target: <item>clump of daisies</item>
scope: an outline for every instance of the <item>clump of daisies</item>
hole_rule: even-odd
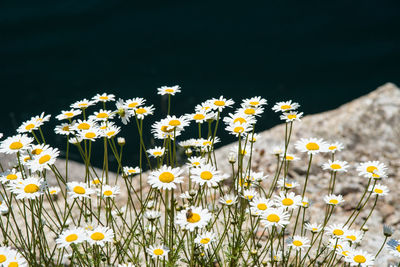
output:
[[[265,173],[256,169],[252,163],[255,149],[263,136],[256,133],[257,122],[267,109],[267,100],[259,96],[244,99],[238,104],[224,96],[209,99],[197,105],[185,114],[173,114],[174,98],[181,90],[180,85],[159,87],[156,91],[167,101],[168,111],[161,120],[151,123],[151,135],[156,141],[151,147],[143,140],[143,126],[157,110],[143,98],[118,99],[112,94],[104,93],[77,101],[65,107],[55,118],[59,123],[53,131],[66,139],[65,170],[61,170],[55,164],[61,153],[59,148],[45,142],[49,130],[46,125],[52,116],[43,113],[22,123],[15,134],[1,140],[0,151],[15,158],[8,167],[2,165],[0,197],[1,228],[0,266],[254,266],[371,266],[379,262],[380,253],[388,253],[400,260],[400,240],[391,237],[394,231],[388,225],[383,228],[382,245],[374,250],[364,244],[368,234],[367,223],[381,199],[391,191],[385,184],[388,169],[384,163],[372,160],[356,164],[341,160],[339,152],[345,148],[341,142],[329,142],[318,137],[300,139],[292,145],[291,136],[303,115],[299,104],[290,100],[276,103],[272,108],[284,123],[286,131],[281,144],[271,149],[277,160],[275,172]],[[353,168],[364,178],[364,188],[360,198],[347,217],[334,220],[336,212],[347,200],[335,190],[338,179],[352,179],[346,175]],[[325,160],[318,170],[329,174],[321,201],[323,208],[316,216],[310,216],[310,170],[318,167],[311,164],[317,156]],[[123,127],[135,127],[139,141],[138,162],[126,157],[123,148],[131,142],[120,136]],[[216,162],[215,145],[221,141],[217,134],[225,129],[237,143],[226,155],[226,162]],[[84,170],[79,177],[69,175],[69,153],[73,149],[81,155]],[[94,142],[102,144],[104,157],[102,171],[97,171],[90,163]],[[290,166],[304,159],[307,170],[303,177],[295,179],[289,175]],[[182,139],[181,134],[194,126],[196,135],[189,139]],[[231,164],[231,171],[225,172],[220,170],[221,164]],[[118,167],[110,169],[109,158],[117,160]],[[179,165],[177,159],[184,157],[185,163]]]

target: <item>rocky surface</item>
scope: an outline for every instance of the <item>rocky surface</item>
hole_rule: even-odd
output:
[[[288,174],[302,185],[304,181],[307,165],[307,155],[295,150],[294,143],[301,138],[318,137],[330,142],[338,141],[345,145],[345,149],[336,154],[336,159],[348,161],[351,165],[348,172],[344,174],[338,174],[337,183],[334,193],[343,195],[346,202],[337,209],[330,222],[343,222],[347,217],[360,198],[363,189],[367,183],[367,179],[358,176],[356,169],[358,163],[371,160],[377,160],[385,163],[388,168],[388,177],[381,182],[389,187],[391,191],[389,195],[379,198],[376,209],[368,222],[369,229],[361,246],[371,252],[377,251],[384,239],[382,232],[383,224],[392,225],[396,230],[393,238],[400,239],[400,195],[397,191],[399,188],[400,157],[400,90],[393,83],[387,83],[369,94],[345,104],[334,110],[304,117],[301,122],[295,122],[289,152],[293,153],[302,159],[293,163]],[[254,160],[253,171],[263,171],[273,177],[276,166],[276,157],[270,153],[273,147],[284,142],[285,125],[279,125],[261,133],[254,151]],[[320,222],[323,218],[320,212],[323,207],[323,196],[327,194],[327,188],[330,176],[329,172],[322,170],[321,165],[329,159],[328,155],[316,155],[313,160],[307,195],[313,203],[310,214],[313,222]],[[229,171],[230,167],[227,161],[228,152],[237,144],[231,144],[219,149],[216,153],[220,168]],[[377,259],[377,263],[392,261],[385,248]],[[370,199],[368,212],[373,203]],[[367,217],[367,211],[360,214]],[[355,222],[360,223],[361,219]]]

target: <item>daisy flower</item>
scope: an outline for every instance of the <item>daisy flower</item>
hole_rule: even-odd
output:
[[[211,100],[206,100],[208,101],[205,101],[200,104],[195,106],[195,111],[197,112],[201,111],[205,111],[207,112],[211,111],[213,106]]]
[[[44,171],[42,170],[47,169],[51,170],[49,166],[54,164],[56,160],[60,153],[58,149],[49,147],[41,152],[39,155],[35,155],[27,164],[29,169],[34,172],[37,171]]]
[[[369,162],[359,163],[361,164],[357,167],[357,171],[358,171],[360,176],[363,176],[367,178],[371,178],[378,179],[384,177],[386,177],[386,172],[387,168],[386,168],[385,164],[378,161],[367,161]]]
[[[242,105],[247,106],[253,107],[257,107],[265,105],[267,105],[267,100],[259,96],[258,96],[247,99],[243,99],[242,101]]]
[[[85,99],[77,101],[69,106],[74,109],[83,109],[81,110],[88,108],[88,107],[93,105],[96,103],[93,101],[87,100],[86,97]]]
[[[100,111],[95,111],[93,115],[89,116],[89,120],[98,121],[106,121],[112,119],[115,115],[116,114],[109,110],[106,110],[100,109]]]
[[[307,197],[303,197],[302,201],[301,202],[301,206],[304,208],[306,208],[310,206],[310,203],[308,198]]]
[[[387,242],[388,250],[389,248],[389,253],[394,256],[400,258],[400,242],[399,240],[391,239]]]
[[[7,204],[4,200],[2,196],[0,194],[0,212],[1,214],[6,213],[7,213],[9,209],[8,208]]]
[[[229,115],[223,118],[223,120],[227,125],[236,124],[247,124],[251,125],[256,123],[255,117],[247,115],[243,113],[234,113],[236,114],[229,113]]]
[[[125,108],[130,109],[134,109],[138,107],[143,105],[144,104],[146,100],[142,98],[133,98],[131,99],[125,100],[124,104]]]
[[[275,226],[279,226],[283,227],[289,224],[289,218],[290,216],[288,212],[285,212],[283,208],[270,208],[272,209],[268,209],[262,214],[261,219],[261,223],[266,227]]]
[[[181,227],[190,231],[194,231],[196,228],[201,229],[205,227],[211,219],[212,217],[211,213],[206,209],[202,209],[201,207],[196,207],[192,206],[178,213],[176,219],[176,223],[181,226]]]
[[[99,226],[92,230],[87,230],[87,236],[86,240],[92,245],[97,245],[102,246],[107,242],[112,242],[114,237],[114,233],[112,229],[107,227],[105,227]]]
[[[78,198],[80,199],[85,198],[89,198],[91,194],[93,194],[95,191],[87,186],[87,184],[82,182],[68,182],[67,185],[68,194],[69,194],[71,198]]]
[[[34,117],[31,119],[37,120],[35,121],[41,124],[39,126],[43,125],[44,122],[48,122],[50,120],[51,116],[50,114],[46,115],[45,114],[43,111],[41,114]]]
[[[352,230],[347,230],[344,235],[343,239],[348,241],[352,243],[357,243],[361,242],[362,236],[363,238],[363,233],[362,231]]]
[[[153,221],[161,217],[161,213],[157,211],[151,210],[153,211],[146,211],[145,216],[148,220]]]
[[[16,199],[34,199],[44,194],[44,192],[47,188],[47,185],[43,178],[29,177],[28,178],[19,180],[18,183],[13,183],[15,184],[10,185],[10,189],[15,195],[16,193]]]
[[[222,96],[221,95],[218,99],[214,98],[213,97],[210,101],[212,109],[217,110],[220,112],[226,107],[231,107],[234,103],[235,102],[231,99],[227,99]]]
[[[176,85],[171,87],[169,86],[163,86],[159,88],[157,88],[158,94],[163,95],[170,95],[174,96],[177,93],[181,92],[181,87],[178,85]]]
[[[306,152],[309,154],[316,154],[320,152],[326,152],[327,150],[327,143],[326,143],[321,139],[314,138],[310,138],[306,139],[303,138],[301,139],[295,143],[295,148],[301,152]]]
[[[115,198],[116,196],[116,195],[120,194],[120,190],[119,186],[115,186],[105,185],[101,187],[103,188],[97,189],[98,193],[99,196],[103,196],[105,198]]]
[[[150,244],[149,248],[146,249],[149,254],[153,259],[157,259],[168,260],[168,256],[169,250],[167,247],[160,245],[158,245],[152,246]]]
[[[322,226],[321,224],[313,223],[305,223],[305,229],[306,229],[312,232],[313,233],[317,233],[321,231],[322,230]]]
[[[296,251],[299,251],[304,249],[308,247],[310,247],[310,240],[306,237],[304,237],[296,235],[292,237],[291,237],[287,240],[288,246],[292,248]]]
[[[121,128],[117,126],[110,126],[106,128],[107,129],[102,130],[102,135],[107,138],[110,139],[114,137],[120,132]]]
[[[338,142],[336,142],[328,144],[328,152],[335,153],[337,151],[342,151],[340,150],[344,149],[344,145],[342,143]]]
[[[291,101],[293,100],[291,100],[287,101],[278,102],[271,108],[276,112],[280,112],[278,111],[285,112],[293,110],[297,110],[296,109],[301,106],[297,103]]]
[[[211,243],[215,241],[216,239],[216,235],[212,232],[207,232],[209,231],[202,233],[197,235],[197,236],[194,241],[197,245],[198,244],[206,249],[211,245]]]
[[[169,128],[168,130],[177,128],[178,129],[182,130],[185,127],[189,125],[189,120],[184,116],[176,117],[174,114],[173,116],[167,115],[167,118],[166,116],[165,121]]]
[[[286,158],[285,156],[286,161],[298,161],[300,158],[293,154],[287,153],[286,154]],[[284,156],[284,152],[282,155],[281,153],[281,158],[283,161]]]
[[[326,195],[324,198],[325,203],[329,205],[335,206],[340,204],[340,203],[344,202],[344,200],[342,196],[343,195],[339,195],[329,194],[331,195]]]
[[[248,138],[249,142],[253,142],[253,143],[257,141],[261,136],[260,134],[254,133],[252,134],[250,133],[246,135],[246,138]]]
[[[96,126],[97,126],[95,122],[92,120],[82,120],[78,119],[74,124],[72,130],[79,131],[86,131],[91,129]]]
[[[60,114],[55,117],[59,120],[63,120],[67,119],[69,120],[76,116],[81,114],[82,112],[81,110],[75,109],[70,109],[72,110],[62,111],[61,110],[61,114]]]
[[[280,178],[277,183],[277,184],[279,188],[292,189],[299,186],[300,184],[294,180],[293,179],[285,178]]]
[[[196,168],[201,166],[205,164],[206,164],[206,161],[203,157],[199,157],[193,156],[189,158],[188,159],[189,162],[186,164],[190,167]]]
[[[280,155],[284,153],[285,151],[285,150],[284,146],[274,146],[271,151],[272,154],[276,155]]]
[[[42,124],[42,123],[37,121],[36,119],[32,118],[30,120],[23,122],[17,130],[18,133],[30,133],[34,130],[37,130]]]
[[[243,193],[242,197],[250,201],[259,194],[253,189],[245,189],[244,191],[243,189]]]
[[[14,250],[10,250],[10,254],[9,254],[7,259],[3,264],[3,266],[14,267],[12,266],[24,267],[28,267],[28,263],[22,255],[18,252]]]
[[[338,242],[336,248],[336,253],[337,255],[346,257],[349,256],[349,253],[351,249],[350,245],[346,242]],[[333,239],[334,245],[336,242],[337,241]]]
[[[351,249],[348,256],[344,258],[345,261],[350,263],[351,266],[361,266],[359,267],[373,266],[375,258],[371,254],[366,252],[362,250],[353,250]]]
[[[208,112],[204,110],[200,110],[192,114],[187,114],[186,117],[187,119],[192,120],[196,123],[202,123],[212,118],[213,116],[213,114]]]
[[[58,237],[55,241],[59,247],[69,247],[71,243],[72,244],[76,244],[84,242],[86,239],[86,233],[84,229],[83,228],[79,228],[73,227],[75,228],[68,229],[63,231]]]
[[[0,246],[0,265],[2,266],[6,266],[7,265],[3,265],[7,262],[8,259],[13,257],[16,253],[15,251],[8,247],[4,247]]]
[[[97,94],[92,98],[94,102],[104,102],[113,101],[115,100],[115,96],[114,94],[110,94],[105,93],[101,94]]]
[[[124,168],[123,166],[123,171],[124,175],[128,176],[137,174],[141,173],[141,169],[138,167],[131,167],[125,166]]]
[[[244,114],[250,116],[259,116],[264,112],[264,108],[260,107],[243,106],[239,109],[238,109],[237,113],[242,114]]]
[[[135,115],[140,121],[140,119],[144,119],[144,117],[148,115],[152,115],[154,111],[153,105],[149,106],[139,107],[135,109],[134,110]]]
[[[270,208],[274,206],[274,202],[272,200],[261,197],[255,197],[250,203],[251,208],[257,211],[263,212]]]
[[[89,130],[85,130],[80,132],[79,137],[86,140],[96,141],[96,139],[101,137],[102,135],[102,133],[100,129],[96,127],[93,127],[93,128]]]
[[[158,158],[163,156],[165,152],[165,148],[164,147],[156,146],[156,147],[152,149],[148,149],[147,152],[149,153],[150,157]]]
[[[205,184],[209,187],[216,186],[217,186],[220,181],[224,179],[224,177],[220,174],[221,173],[214,168],[211,164],[207,164],[200,166],[197,168],[192,169],[191,176],[192,181],[202,186]]]
[[[281,191],[278,197],[276,194],[275,198],[276,204],[277,205],[280,207],[290,209],[288,210],[294,209],[301,205],[302,199],[303,198],[299,195],[295,195],[295,193],[293,192],[286,193]]]
[[[322,167],[322,168],[326,170],[330,170],[336,172],[347,172],[347,168],[349,167],[348,163],[346,161],[334,160],[335,161],[329,160],[328,162],[323,164]]]
[[[14,169],[8,170],[0,174],[0,182],[3,184],[5,184],[9,182],[17,181],[18,179],[22,179],[22,174],[17,169],[13,168]]]
[[[221,204],[229,206],[235,204],[237,201],[237,196],[236,196],[232,194],[227,194],[225,195],[219,199],[219,201]]]
[[[286,122],[301,121],[302,115],[303,117],[303,112],[291,111],[293,112],[286,112],[281,115],[280,114],[280,119],[285,121]]]
[[[348,232],[348,228],[338,224],[334,224],[325,228],[325,234],[330,236],[334,238],[344,238],[344,234],[347,230]]]
[[[31,143],[32,143],[34,139],[24,134],[23,135],[20,134],[9,137],[1,142],[0,147],[0,151],[1,153],[10,154],[16,153],[20,151],[26,150]]]
[[[226,126],[225,130],[229,132],[231,134],[236,136],[237,137],[242,134],[245,134],[252,131],[252,129],[253,129],[251,125],[246,123],[234,123],[227,126]]]
[[[369,186],[368,191],[372,192],[373,195],[385,196],[386,195],[389,193],[389,190],[387,186],[380,184],[375,184],[375,186],[371,185]]]
[[[122,123],[125,125],[130,121],[130,117],[134,116],[134,114],[133,110],[126,107],[125,102],[121,99],[119,99],[116,103],[117,111],[115,111],[116,115],[117,113],[119,117],[120,118]]]
[[[62,123],[61,125],[57,125],[54,130],[56,134],[63,135],[69,135],[74,132],[73,127],[74,124],[66,123]]]
[[[54,187],[49,187],[48,190],[49,194],[52,195],[56,195],[61,191],[60,187],[56,186],[52,186]]]
[[[181,128],[171,127],[166,119],[163,119],[163,120],[156,122],[152,125],[152,129],[151,131],[157,139],[164,139],[169,138],[173,140],[173,139],[181,134]]]
[[[176,188],[176,184],[184,182],[183,181],[183,177],[179,176],[181,175],[183,171],[179,167],[175,168],[170,168],[172,167],[164,165],[159,169],[151,172],[148,177],[148,182],[153,188],[162,189],[168,190]]]

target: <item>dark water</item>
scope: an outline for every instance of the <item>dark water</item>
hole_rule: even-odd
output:
[[[228,1],[100,1],[86,0],[82,1],[6,1],[0,2],[0,61],[1,69],[0,86],[2,94],[1,117],[1,131],[8,135],[23,121],[43,111],[56,115],[61,109],[65,109],[74,101],[105,91],[123,98],[140,96],[159,107],[161,99],[155,93],[158,86],[180,84],[184,91],[174,99],[176,106],[173,112],[180,114],[190,111],[197,102],[222,94],[237,99],[261,94],[271,103],[284,99],[294,99],[302,104],[302,110],[307,114],[325,111],[367,93],[388,80],[399,84],[400,34],[400,1]],[[259,131],[278,124],[277,116],[268,110],[260,122]],[[133,135],[134,125],[123,133],[123,136]],[[50,141],[57,142],[63,139],[53,137]]]

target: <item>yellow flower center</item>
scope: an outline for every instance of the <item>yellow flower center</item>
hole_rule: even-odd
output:
[[[18,142],[14,142],[10,144],[9,148],[13,150],[18,150],[22,148],[23,146],[23,144],[21,142],[17,141]]]
[[[293,186],[292,183],[285,183],[285,186],[289,188],[291,188]]]
[[[28,156],[24,158],[24,162],[28,162],[28,161],[32,159],[30,158],[32,157]]]
[[[233,130],[235,133],[240,133],[244,132],[244,128],[240,126],[235,127]]]
[[[68,112],[63,114],[67,117],[71,117],[75,114],[71,112]]]
[[[230,204],[234,201],[231,199],[230,199],[226,200],[227,205],[228,204]]]
[[[4,254],[1,254],[0,257],[0,263],[1,263],[5,262],[7,258],[6,257]]]
[[[26,125],[25,128],[25,129],[29,131],[30,130],[34,128],[35,126],[35,125],[31,123],[31,124]]]
[[[286,110],[291,108],[291,105],[282,105],[281,108],[282,110]]]
[[[35,184],[29,184],[25,186],[24,191],[26,193],[34,193],[39,191],[39,187]]]
[[[220,100],[216,100],[215,102],[214,100],[214,105],[219,106],[224,106],[225,105],[225,101]]]
[[[147,112],[148,111],[144,108],[138,108],[136,111],[137,114],[143,114]]]
[[[86,130],[90,129],[90,124],[83,122],[84,123],[81,123],[76,127],[80,130]]]
[[[136,170],[132,169],[128,170],[129,173],[136,173]]]
[[[61,130],[66,131],[70,131],[70,130],[69,126],[65,126],[61,128],[63,129]]]
[[[196,166],[199,166],[200,164],[200,162],[193,162],[192,164]]]
[[[378,194],[382,194],[383,192],[383,190],[378,188],[376,188],[375,187],[374,192]]]
[[[213,175],[210,171],[204,171],[200,174],[200,178],[202,178],[204,180],[208,180],[212,179]]]
[[[108,100],[108,96],[100,96],[99,99],[104,100]]]
[[[335,229],[333,232],[334,235],[339,236],[340,236],[344,234],[344,231],[340,229]]]
[[[194,120],[201,120],[205,118],[206,117],[202,114],[195,114],[193,117]]]
[[[353,260],[358,263],[364,263],[366,262],[366,258],[362,255],[358,255],[354,256]]]
[[[50,194],[54,194],[58,191],[55,190],[52,190],[51,189]]]
[[[173,181],[174,181],[174,175],[170,172],[164,172],[159,175],[159,180],[164,183],[169,183]]]
[[[286,206],[290,206],[293,205],[294,201],[293,200],[289,198],[286,198],[282,200],[282,204]]]
[[[115,131],[109,131],[111,132],[107,132],[107,136],[110,136],[108,137],[115,135]]]
[[[188,219],[187,217],[187,222],[191,223],[195,223],[199,222],[201,218],[199,214],[195,213],[192,213],[190,217]]]
[[[102,193],[106,196],[110,196],[114,194],[113,193],[111,190],[107,190]]]
[[[137,102],[133,102],[128,105],[129,108],[133,108],[137,106],[139,104]]]
[[[338,170],[336,169],[341,169],[342,168],[341,165],[337,164],[331,164],[330,168],[331,166],[331,169]]]
[[[255,109],[251,108],[247,108],[249,109],[245,109],[244,112],[246,115],[251,115],[255,114]]]
[[[165,92],[169,93],[173,93],[174,91],[174,89],[168,88],[169,89],[165,89]]]
[[[39,164],[43,164],[47,162],[51,159],[51,156],[49,155],[45,155],[41,157],[40,156],[39,163]]]
[[[246,123],[247,121],[247,120],[241,117],[236,118],[233,122],[235,122],[233,123],[240,122],[240,124]]]
[[[319,145],[315,143],[311,142],[307,144],[306,147],[308,150],[319,150]]]
[[[85,134],[85,137],[88,138],[95,138],[96,136],[97,135],[93,132],[89,132]]]
[[[8,265],[8,267],[18,267],[19,266],[18,262],[10,262]]]
[[[314,228],[316,227],[312,228],[312,231],[316,232],[317,230],[318,232],[318,228]]]
[[[373,166],[368,166],[366,169],[367,172],[372,173],[376,170],[377,170],[377,167]]]
[[[97,116],[97,118],[108,118],[109,116],[107,113],[103,112],[102,113],[98,113]]]
[[[287,115],[287,118],[290,119],[296,119],[297,117],[297,115],[295,114],[291,114]]]
[[[30,152],[34,155],[38,155],[42,153],[44,151],[42,149],[38,148],[31,151],[33,152]]]
[[[161,156],[162,154],[162,152],[160,151],[157,151],[153,152],[153,155],[156,156]]]
[[[374,173],[372,175],[373,178],[380,178],[380,176],[378,174]]]
[[[266,210],[267,209],[267,205],[264,203],[259,203],[257,206],[258,209],[261,210]]]
[[[91,182],[95,185],[96,185],[100,184],[100,180],[99,179],[95,179]]]
[[[99,241],[104,239],[105,237],[103,233],[99,232],[97,232],[93,233],[90,237],[92,237],[90,238],[96,241]]]
[[[80,107],[84,107],[88,106],[88,103],[79,103],[78,106]]]
[[[275,223],[280,221],[280,217],[276,214],[271,214],[269,215],[268,215],[266,219],[270,222],[271,222]]]
[[[16,174],[10,174],[6,176],[7,180],[16,180],[18,178]]]
[[[210,242],[210,238],[204,238],[200,240],[201,245],[202,244],[206,244]]]
[[[298,247],[303,245],[303,243],[302,242],[298,240],[294,240],[293,243],[293,245]]]
[[[397,251],[400,252],[400,246],[399,244],[396,248]]]
[[[154,254],[158,256],[163,255],[164,251],[165,250],[159,249],[155,249],[153,252]]]
[[[338,204],[338,200],[336,199],[332,199],[328,202],[331,204],[335,204],[334,205]]]
[[[212,142],[210,141],[205,141],[204,143],[203,141],[203,146],[212,145]]]
[[[80,186],[75,186],[73,190],[76,194],[85,194],[86,191],[84,187]]]
[[[337,147],[338,146],[329,146],[329,150],[335,150]]]
[[[352,235],[348,235],[350,236],[346,236],[346,238],[351,240],[354,241],[356,240],[356,236]]]
[[[169,125],[172,126],[176,127],[177,126],[181,125],[181,122],[178,120],[171,120],[170,122],[169,120]]]
[[[259,101],[253,101],[249,102],[250,105],[255,106],[259,105]]]
[[[165,126],[161,126],[161,131],[168,133],[169,133],[173,131],[173,129],[169,129],[168,126],[167,126],[163,125]]]
[[[67,242],[72,242],[77,240],[78,239],[78,235],[74,234],[71,234],[69,235],[65,238],[66,243]]]

